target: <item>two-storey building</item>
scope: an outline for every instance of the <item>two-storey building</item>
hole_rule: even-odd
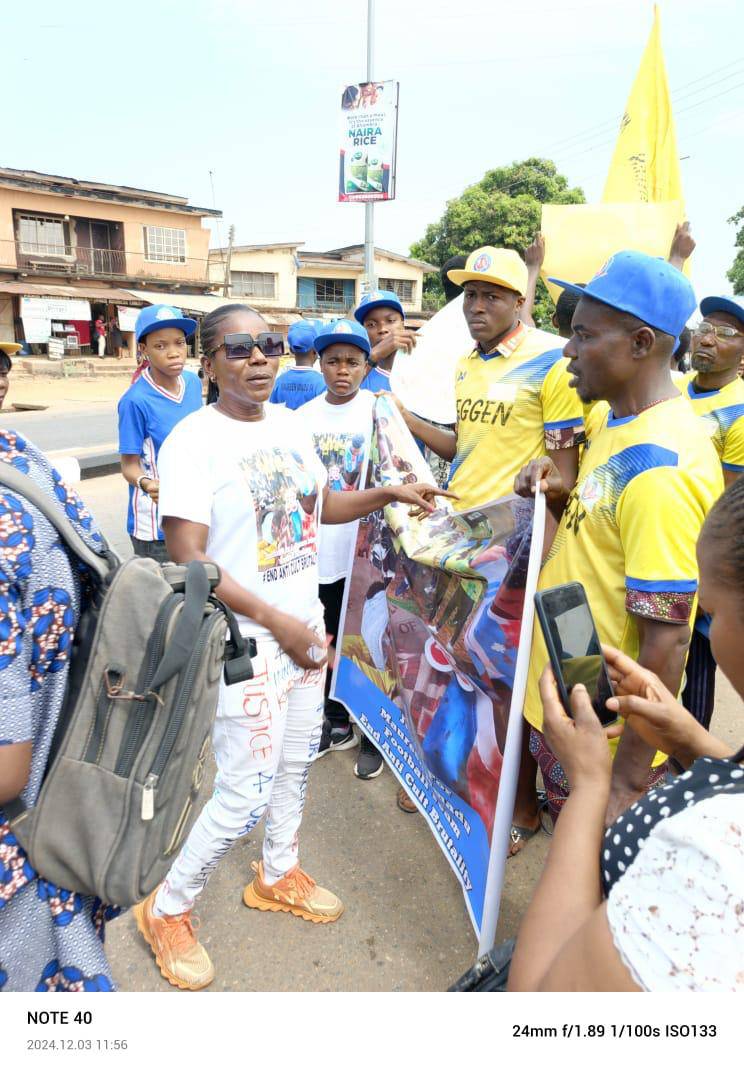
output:
[[[0,337],[35,344],[44,352],[50,338],[60,338],[68,348],[87,349],[92,323],[98,316],[117,320],[132,351],[132,329],[137,310],[149,301],[138,290],[163,295],[162,300],[183,303],[186,295],[202,295],[210,291],[209,266],[210,231],[204,225],[205,218],[222,216],[220,211],[190,205],[184,196],[0,167]]]

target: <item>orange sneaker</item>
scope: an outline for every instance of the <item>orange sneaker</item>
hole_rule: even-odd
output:
[[[156,916],[152,911],[158,887],[147,898],[134,906],[133,911],[138,929],[151,949],[163,977],[179,989],[196,991],[206,987],[214,980],[215,973],[212,963],[205,949],[196,938],[190,911],[177,915]]]
[[[275,884],[269,885],[265,882],[262,862],[253,862],[252,867],[256,875],[253,881],[244,889],[243,900],[246,906],[265,911],[287,912],[314,923],[328,923],[337,920],[344,911],[343,904],[335,894],[317,885],[315,881],[297,865]]]

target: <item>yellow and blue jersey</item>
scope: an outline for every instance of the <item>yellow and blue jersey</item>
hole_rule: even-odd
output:
[[[500,344],[494,352],[487,355],[476,349],[460,359],[456,371],[457,444],[448,487],[459,496],[457,509],[469,509],[499,498],[513,491],[514,479],[524,465],[548,451],[578,445],[583,439],[582,405],[574,389],[569,386],[570,377],[556,336],[519,324]]]
[[[689,400],[696,415],[702,418],[724,469],[739,474],[744,473],[744,381],[739,377],[717,390],[698,392],[692,387],[697,374],[693,371],[677,384],[682,393]]]
[[[569,498],[552,546],[540,574],[538,590],[579,580],[584,586],[601,641],[614,646],[636,659],[639,653],[638,617],[670,623],[689,623],[694,617],[698,583],[696,543],[705,517],[723,489],[721,466],[708,434],[681,395],[653,406],[635,416],[615,418],[610,410],[593,409],[587,428],[587,440],[576,485]],[[543,720],[537,682],[548,658],[541,630],[535,626],[524,717],[539,730]]]

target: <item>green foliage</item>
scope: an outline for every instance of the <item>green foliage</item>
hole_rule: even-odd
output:
[[[729,223],[736,225],[741,224],[736,234],[736,240],[735,244],[738,251],[731,268],[727,273],[727,277],[733,285],[734,292],[737,296],[744,294],[744,205],[737,213],[728,220]]]
[[[569,187],[567,179],[559,173],[551,159],[530,158],[521,162],[488,171],[480,182],[467,188],[462,195],[449,201],[441,219],[429,225],[423,238],[411,246],[411,256],[440,266],[453,255],[466,255],[480,246],[491,245],[513,249],[522,254],[540,227],[542,203],[572,204],[585,202],[583,191],[577,187]],[[538,285],[533,316],[539,326],[547,326],[554,307],[541,280]],[[440,307],[444,300],[440,275],[431,274],[424,279],[424,307]]]

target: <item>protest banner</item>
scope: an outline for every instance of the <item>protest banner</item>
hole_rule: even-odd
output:
[[[345,202],[366,202],[392,200],[395,196],[395,181],[397,138],[398,84],[395,80],[347,85],[343,91],[341,103],[341,133],[338,200]]]
[[[581,284],[586,284],[612,255],[622,249],[633,249],[666,259],[678,223],[684,221],[684,208],[681,201],[646,203],[638,201],[630,203],[613,203],[566,205],[545,204],[542,208],[541,231],[545,239],[545,257],[541,273],[553,300],[557,300],[561,290],[547,280],[550,276]]]
[[[472,351],[475,345],[469,331],[463,310],[463,296],[459,295],[442,308],[416,332],[416,345],[410,353],[399,351],[391,370],[390,383],[391,391],[413,412],[427,420],[442,424],[454,424],[456,420],[455,378],[456,366],[461,357]]]
[[[529,561],[540,563],[542,537],[532,539],[534,507],[531,501],[513,496],[458,514],[444,498],[434,513],[418,518],[397,502],[360,522],[348,579],[332,690],[382,752],[394,775],[420,808],[461,883],[474,929],[494,931],[501,881],[490,879],[488,903],[486,889],[491,852],[506,856],[518,761],[521,708],[513,707],[512,694],[519,646],[528,654],[531,631],[520,634]],[[368,483],[376,486],[430,480],[428,470],[394,403],[384,396],[377,399]],[[497,837],[491,837],[500,794],[509,811]],[[504,759],[508,728],[511,736],[508,763]]]

